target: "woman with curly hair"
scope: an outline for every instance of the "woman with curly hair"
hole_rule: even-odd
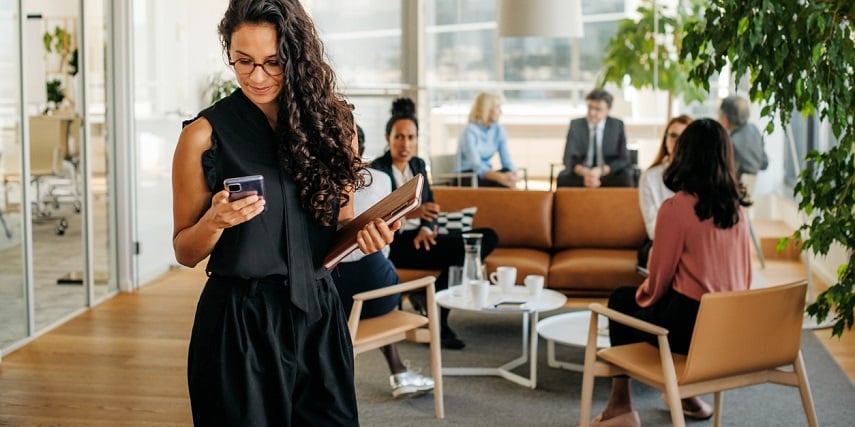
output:
[[[623,287],[613,290],[607,306],[615,310],[668,329],[668,343],[673,352],[686,355],[690,346],[701,297],[706,293],[744,290],[748,288],[752,277],[749,233],[745,209],[751,203],[745,199],[745,192],[737,179],[732,145],[726,130],[714,119],[700,119],[689,124],[677,141],[672,160],[664,173],[664,185],[676,194],[663,202],[657,214],[648,278],[638,287]],[[605,409],[591,424],[597,426],[641,426],[638,413],[633,410],[630,398],[630,379],[624,376],[613,377],[611,394]],[[609,322],[610,345],[616,346],[642,342],[658,345],[654,336],[615,322]],[[695,419],[707,419],[713,415],[713,408],[698,397],[682,398],[684,416]]]
[[[173,158],[174,248],[178,262],[191,267],[210,256],[206,269],[209,278],[198,302],[188,355],[188,383],[195,425],[257,426],[262,425],[358,425],[353,375],[353,352],[341,304],[330,275],[321,265],[337,225],[352,218],[351,192],[364,185],[358,172],[362,166],[355,156],[354,129],[349,105],[336,95],[334,72],[323,60],[323,50],[312,22],[298,0],[231,0],[218,29],[229,64],[234,68],[240,89],[185,123]],[[365,253],[373,253],[388,245],[401,223],[389,227],[379,218],[358,233],[358,247]],[[247,175],[263,175],[266,189],[262,197],[254,194],[231,202],[222,180]]]

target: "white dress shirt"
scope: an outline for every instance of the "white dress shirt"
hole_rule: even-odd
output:
[[[666,162],[647,169],[641,175],[639,183],[639,202],[641,211],[644,221],[647,234],[649,239],[653,240],[657,214],[659,209],[664,201],[672,197],[675,193],[666,187],[663,180],[664,172],[668,165]]]

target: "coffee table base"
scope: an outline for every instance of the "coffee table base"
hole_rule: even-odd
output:
[[[549,317],[540,322],[536,326],[537,333],[547,341],[547,363],[549,367],[558,368],[579,372],[584,372],[584,364],[576,363],[557,359],[555,349],[556,343],[564,345],[584,348],[587,344],[587,337],[591,311],[586,311],[571,312]],[[597,336],[597,349],[610,347],[610,341],[606,334]],[[598,322],[601,326],[607,324],[606,319],[602,316]]]
[[[550,339],[551,340],[547,340],[547,366],[554,368],[559,368],[579,372],[584,372],[584,365],[582,364],[558,360],[555,353],[555,341]]]
[[[496,368],[480,367],[446,367],[442,369],[443,375],[452,376],[498,376],[525,387],[536,388],[537,380],[537,333],[530,330],[531,325],[536,325],[538,321],[538,312],[534,311],[522,314],[522,355],[519,357]],[[528,378],[510,371],[527,363],[530,365]]]

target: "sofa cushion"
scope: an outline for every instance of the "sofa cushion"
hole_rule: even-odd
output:
[[[494,271],[500,266],[512,266],[517,268],[517,276],[516,283],[521,284],[525,276],[531,274],[543,275],[548,282],[548,269],[550,257],[547,252],[537,250],[521,248],[497,248],[485,259],[486,269],[488,274]]]
[[[614,289],[621,286],[637,286],[644,280],[635,270],[637,259],[635,250],[607,249],[572,249],[554,253],[547,283],[549,288],[573,293],[578,295],[601,296],[606,296]]]
[[[435,201],[439,204],[441,209],[445,211],[459,210],[473,205],[478,207],[478,212],[474,219],[473,228],[488,227],[494,229],[499,237],[498,248],[527,248],[549,250],[552,245],[552,228],[553,196],[550,191],[519,191],[494,188],[434,187],[433,192]]]
[[[467,232],[472,230],[473,217],[477,211],[477,207],[473,206],[460,210],[448,212],[439,212],[437,218],[437,230],[438,234],[448,234],[451,232]]]
[[[600,188],[596,189],[580,188],[559,188],[555,193],[555,224],[553,237],[555,250],[579,248],[611,248],[636,249],[641,246],[646,236],[643,220],[638,202],[638,190],[634,188]]]

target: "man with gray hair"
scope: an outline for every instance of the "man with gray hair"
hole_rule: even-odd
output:
[[[719,121],[729,132],[733,146],[736,171],[739,178],[744,174],[756,174],[761,170],[765,170],[768,166],[768,159],[764,149],[763,136],[756,126],[748,123],[750,116],[750,106],[748,100],[739,96],[730,96],[721,101],[719,112]]]

